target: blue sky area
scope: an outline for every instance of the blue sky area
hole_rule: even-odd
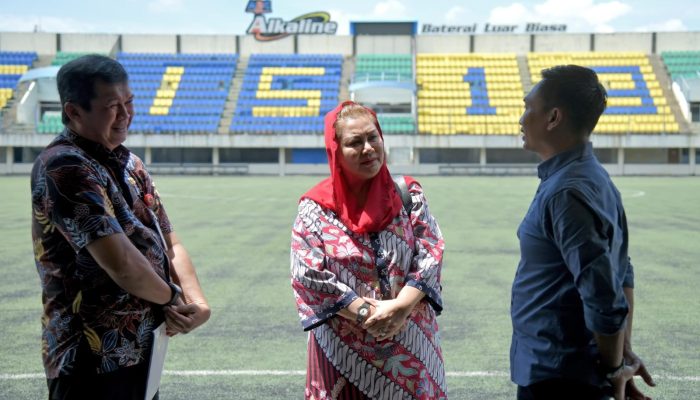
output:
[[[477,23],[481,32],[485,23],[520,25],[530,22],[567,25],[567,32],[631,32],[660,31],[700,31],[700,0],[639,1],[623,0],[603,1],[585,0],[498,1],[392,0],[377,1],[359,0],[346,1],[330,0],[273,0],[271,17],[290,19],[313,11],[327,11],[338,24],[338,34],[349,34],[349,21],[417,21],[420,27],[424,24],[471,25]],[[67,0],[63,1],[37,0],[16,1],[2,0],[0,10],[0,31],[88,32],[98,33],[244,34],[253,16],[244,12],[247,0],[93,0],[87,1]]]

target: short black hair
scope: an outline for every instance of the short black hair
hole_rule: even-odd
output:
[[[62,109],[62,122],[67,125],[70,120],[63,109],[67,101],[76,104],[87,111],[91,109],[90,102],[95,96],[95,83],[99,81],[109,84],[116,84],[128,82],[128,75],[123,66],[117,61],[113,59],[102,55],[90,54],[78,58],[67,63],[60,68],[57,75],[57,86],[60,98]]]
[[[556,107],[562,107],[569,115],[574,128],[584,130],[587,135],[592,132],[605,109],[607,104],[607,92],[600,82],[596,73],[591,69],[576,65],[562,65],[549,68],[541,71],[542,80],[540,84],[542,99],[547,110]]]

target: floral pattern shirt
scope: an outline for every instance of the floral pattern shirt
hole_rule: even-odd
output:
[[[436,317],[442,310],[441,273],[444,243],[438,224],[430,212],[422,189],[417,182],[408,187],[413,202],[410,214],[402,208],[400,213],[383,231],[369,234],[357,234],[351,231],[329,210],[310,199],[300,201],[297,217],[292,230],[291,257],[292,286],[303,330],[311,330],[323,352],[341,374],[371,399],[446,399],[446,387],[444,366]],[[408,319],[404,330],[390,340],[378,341],[354,321],[334,316],[358,297],[385,299],[395,298],[403,287],[409,285],[425,292],[425,298],[416,306]]]
[[[152,181],[141,160],[122,145],[111,151],[66,129],[44,149],[35,162],[31,180],[32,208],[32,235],[36,267],[40,277],[44,309],[42,319],[42,354],[47,378],[83,373],[107,373],[144,362],[150,350],[152,332],[163,320],[162,310],[147,301],[131,295],[116,284],[91,256],[86,247],[95,240],[122,232],[146,258],[156,273],[168,280],[169,262],[162,235],[173,231]]]

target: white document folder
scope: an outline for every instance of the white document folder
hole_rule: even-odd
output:
[[[152,400],[156,393],[158,392],[163,371],[165,358],[167,350],[168,342],[169,338],[166,333],[166,324],[164,321],[160,326],[153,331],[153,344],[151,356],[150,358],[146,393],[145,400]]]

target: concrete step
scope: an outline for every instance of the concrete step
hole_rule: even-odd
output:
[[[236,109],[237,101],[242,85],[245,72],[249,62],[249,58],[245,57],[241,57],[237,64],[227,98],[219,125],[218,132],[220,134],[229,134],[230,126],[232,120]]]
[[[12,123],[5,132],[12,134],[25,135],[32,135],[36,133],[36,129],[34,125],[28,124],[20,124]]]
[[[339,103],[350,99],[350,94],[348,90],[353,75],[355,70],[355,63],[353,57],[346,57],[343,61],[342,68],[340,85],[339,96]]]
[[[523,87],[524,93],[528,93],[533,86],[526,56],[522,55],[518,55],[517,60],[520,76]]]
[[[13,98],[8,101],[6,105],[2,110],[2,117],[3,125],[6,131],[10,132],[14,132],[17,128],[12,127],[16,125],[18,109],[19,102],[26,93],[30,85],[28,83],[24,83],[19,85],[14,92]],[[36,131],[32,124],[32,132]]]
[[[667,100],[674,116],[679,125],[679,129],[681,133],[691,132],[692,128],[690,122],[685,119],[678,103],[672,89],[672,81],[665,66],[661,57],[657,54],[650,54],[649,57],[654,73],[658,80],[664,96]]]
[[[52,62],[55,57],[54,55],[38,55],[37,61],[36,59],[33,66],[35,68],[45,67],[50,66]]]
[[[238,95],[240,92],[240,88],[242,84],[242,77],[248,65],[248,58],[240,58],[238,62],[232,78],[232,83],[229,88],[229,90],[217,131],[220,134],[228,134],[229,132],[231,121],[236,107]]]

